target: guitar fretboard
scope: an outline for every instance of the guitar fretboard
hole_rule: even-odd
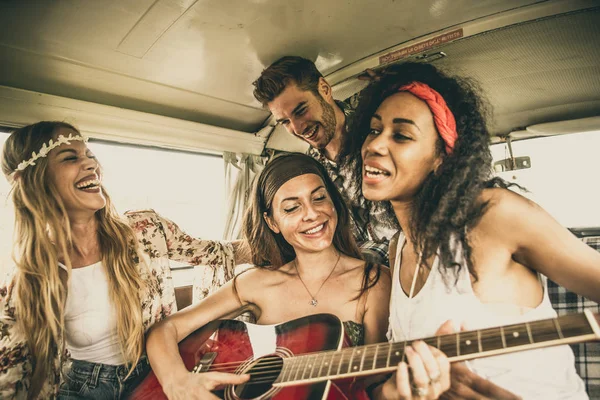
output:
[[[429,345],[437,348],[446,354],[451,361],[458,361],[548,346],[586,341],[600,338],[600,334],[597,330],[597,324],[591,313],[568,315],[553,319],[542,320],[525,323],[438,336],[421,339]],[[284,366],[274,386],[285,386],[293,383],[312,382],[385,372],[395,370],[399,362],[406,361],[404,349],[413,341],[407,342],[383,343],[343,349],[339,351],[331,351],[315,353],[284,359]]]

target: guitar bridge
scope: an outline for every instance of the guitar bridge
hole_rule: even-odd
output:
[[[192,372],[197,373],[208,372],[209,369],[217,355],[217,353],[215,352],[211,352],[209,353],[205,353],[197,365],[193,368]]]

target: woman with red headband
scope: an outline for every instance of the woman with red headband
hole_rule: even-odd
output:
[[[390,247],[390,264],[393,268],[389,340],[400,341],[430,336],[447,320],[477,329],[555,317],[546,289],[546,276],[569,289],[595,301],[600,301],[600,255],[580,241],[533,202],[507,189],[508,184],[492,175],[492,160],[483,104],[473,82],[450,77],[428,64],[405,63],[391,67],[362,93],[356,113],[357,117],[346,154],[361,158],[362,191],[366,200],[388,202],[402,228]],[[567,345],[475,360],[469,363],[470,368],[499,386],[527,399],[587,398],[583,384],[575,371],[573,353]],[[458,397],[470,397],[469,393],[461,392]],[[383,385],[377,391],[390,390]]]

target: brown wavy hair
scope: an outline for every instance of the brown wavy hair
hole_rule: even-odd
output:
[[[252,255],[252,263],[258,267],[275,270],[295,259],[296,255],[294,249],[283,237],[281,233],[277,234],[270,229],[264,218],[264,213],[272,217],[272,203],[275,195],[280,186],[292,177],[313,173],[321,178],[336,210],[338,220],[332,243],[336,250],[345,255],[359,259],[364,259],[354,239],[350,226],[351,221],[347,205],[323,166],[313,158],[307,155],[298,153],[291,153],[279,156],[267,164],[255,182],[250,200],[250,204],[244,216],[243,225],[243,232]],[[380,270],[381,266],[367,263],[365,269],[361,294],[376,284],[380,276]],[[375,267],[374,276],[371,274]]]
[[[265,106],[281,94],[290,83],[296,84],[301,90],[310,91],[319,99],[321,98],[318,88],[319,79],[323,77],[312,61],[298,56],[284,56],[276,61],[263,71],[258,79],[253,82],[255,88],[253,92],[255,98]]]

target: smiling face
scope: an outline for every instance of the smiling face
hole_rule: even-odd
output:
[[[329,248],[332,243],[337,224],[337,212],[330,196],[321,178],[315,174],[306,174],[292,178],[281,186],[276,193],[273,199],[270,216],[265,215],[265,219],[270,228],[276,233],[281,233],[283,237],[294,249],[296,253],[303,252],[318,252]]]
[[[322,77],[318,84],[319,96],[315,95],[312,91],[300,89],[295,83],[291,83],[272,101],[268,103],[268,107],[278,123],[282,124],[289,132],[307,142],[313,147],[321,149],[325,148],[334,137],[336,128],[336,119],[333,107],[334,101],[331,95],[331,89]]]
[[[80,214],[92,214],[106,206],[106,200],[100,187],[101,179],[98,162],[93,154],[82,141],[71,141],[71,144],[63,144],[55,148],[48,155],[48,161],[47,178],[55,187],[70,217]],[[65,138],[70,134],[79,135],[79,133],[67,128],[60,128],[56,131],[55,138],[62,134]]]
[[[392,95],[383,101],[371,119],[370,132],[362,146],[363,170],[363,181],[362,188],[365,198],[376,201],[390,200],[395,201],[410,201],[418,192],[428,175],[435,171],[442,161],[442,152],[440,152],[440,139],[434,124],[433,116],[426,103],[406,91]]]

